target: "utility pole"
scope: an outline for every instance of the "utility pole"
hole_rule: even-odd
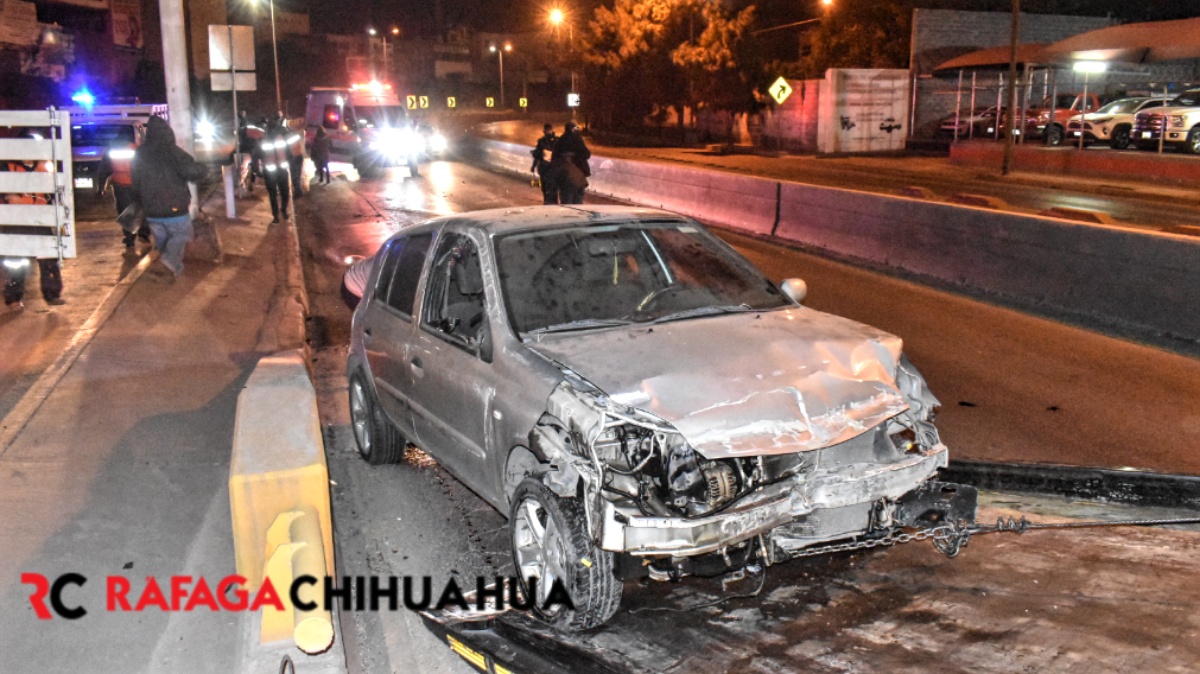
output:
[[[159,5],[163,50],[163,61],[170,125],[176,137],[176,144],[190,154],[194,155],[194,144],[192,110],[190,95],[190,82],[187,63],[187,42],[182,0],[159,0]],[[194,184],[190,184],[192,199],[191,209],[194,215],[198,207],[197,191]]]
[[[1012,18],[1010,42],[1010,60],[1007,86],[1008,114],[1009,124],[1006,135],[1002,166],[1002,175],[1008,175],[1011,169],[1014,134],[1014,130],[1020,128],[1024,133],[1025,119],[1017,120],[1017,108],[1016,79],[1020,24],[1020,0],[1012,0]]]
[[[176,137],[176,143],[190,154],[194,154],[193,122],[187,61],[187,44],[182,0],[159,0],[163,49],[163,63],[171,127]]]

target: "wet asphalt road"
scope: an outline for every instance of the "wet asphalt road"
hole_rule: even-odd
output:
[[[677,619],[692,635],[709,621],[721,621],[724,634],[785,632],[796,648],[768,644],[708,662],[705,671],[793,669],[797,671],[928,671],[933,662],[939,671],[1128,671],[1160,661],[1176,665],[1200,660],[1181,637],[1195,634],[1198,599],[1189,580],[1196,534],[1125,530],[1089,540],[1076,555],[1077,537],[991,537],[977,541],[958,560],[946,561],[926,545],[856,557],[833,565],[792,563],[768,578],[772,607],[761,609],[745,601],[729,611]],[[1200,474],[1200,408],[1200,361],[1103,336],[745,238],[728,238],[775,279],[802,275],[810,285],[809,305],[876,325],[906,338],[906,349],[944,403],[939,425],[954,457],[1125,466]],[[374,181],[345,181],[314,189],[296,208],[317,348],[316,371],[331,474],[341,573],[434,576],[434,588],[453,575],[472,587],[476,576],[510,572],[505,519],[414,447],[406,463],[371,468],[357,457],[346,412],[344,365],[350,313],[338,295],[344,258],[368,254],[400,226],[441,213],[539,203],[540,192],[519,180],[451,162],[437,162],[412,181],[403,168]],[[473,671],[427,632],[414,614],[403,611],[342,616],[354,671]],[[697,663],[667,658],[654,667],[697,669]],[[1139,567],[1157,580],[1134,582],[1127,575]],[[1138,623],[1128,625],[1121,617],[1131,604],[1138,610]],[[728,640],[696,648],[728,648]]]

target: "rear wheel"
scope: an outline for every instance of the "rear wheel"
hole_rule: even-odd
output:
[[[419,176],[419,163],[416,158],[410,157],[408,160],[408,167],[410,176],[415,178]]]
[[[402,458],[406,443],[405,439],[386,417],[376,402],[361,373],[356,373],[349,380],[349,399],[352,427],[359,453],[366,462],[372,465],[377,465],[397,462]]]
[[[1114,149],[1125,149],[1130,145],[1131,139],[1131,127],[1123,125],[1114,129],[1111,135],[1109,143],[1110,147]]]
[[[613,553],[599,549],[588,535],[583,505],[577,498],[560,498],[535,478],[526,478],[518,487],[512,500],[510,521],[514,562],[524,595],[533,599],[535,613],[553,626],[568,631],[580,631],[605,624],[619,608],[624,584],[614,576]],[[560,582],[570,597],[574,608],[562,605],[544,607],[555,581]],[[527,579],[532,576],[538,579],[535,594],[529,591]]]

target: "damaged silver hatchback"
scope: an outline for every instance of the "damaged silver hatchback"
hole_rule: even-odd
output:
[[[648,575],[658,580],[766,564],[947,522],[973,521],[975,490],[932,480],[948,456],[932,422],[937,401],[892,334],[802,306],[804,283],[794,278],[776,287],[755,267],[693,220],[660,211],[625,207],[577,206],[482,211],[441,218],[405,230],[389,239],[374,258],[354,320],[348,367],[352,424],[361,455],[371,464],[399,461],[409,439],[511,519],[513,558],[519,577],[539,577],[539,596],[561,580],[575,604],[541,616],[564,629],[586,629],[606,622],[619,607],[624,579]]]

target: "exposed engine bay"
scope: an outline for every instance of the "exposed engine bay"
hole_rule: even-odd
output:
[[[728,561],[733,551],[747,558],[754,543],[767,563],[795,556],[800,550],[826,542],[881,533],[900,527],[949,518],[974,520],[974,492],[939,500],[922,495],[929,504],[914,504],[914,493],[946,463],[946,451],[932,422],[937,403],[917,371],[902,357],[896,371],[896,385],[908,408],[844,442],[817,449],[752,456],[709,458],[694,448],[672,424],[642,409],[620,404],[574,373],[565,369],[566,380],[550,395],[545,416],[531,435],[531,448],[552,467],[542,478],[559,496],[582,498],[593,539],[604,549],[644,557],[683,558],[717,552]]]

